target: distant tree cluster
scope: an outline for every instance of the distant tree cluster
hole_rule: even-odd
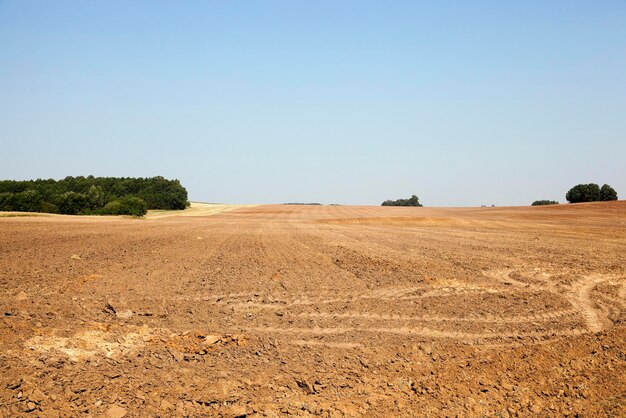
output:
[[[61,180],[41,179],[24,181],[0,180],[0,211],[16,211],[70,214],[74,215],[79,214],[125,215],[142,216],[150,209],[184,209],[188,204],[187,190],[176,180],[169,180],[162,177],[143,178],[87,177],[67,177]]]
[[[602,201],[613,201],[618,199],[617,192],[612,187],[605,183],[602,187],[594,183],[589,184],[579,184],[570,189],[567,193],[566,196],[567,201],[571,203],[589,202]]]
[[[387,200],[382,203],[382,206],[404,206],[421,207],[423,206],[419,201],[418,197],[416,195],[412,195],[409,199]]]
[[[558,201],[550,200],[537,200],[532,203],[532,206],[551,205],[555,205],[560,203]]]

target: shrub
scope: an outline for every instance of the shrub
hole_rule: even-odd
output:
[[[99,214],[106,215],[128,215],[140,217],[147,213],[147,206],[146,202],[139,198],[132,196],[128,196],[119,200],[115,200],[107,203],[99,212]]]
[[[531,206],[551,205],[559,204],[559,202],[558,201],[550,200],[537,200],[532,203]]]
[[[122,214],[122,205],[120,201],[119,200],[115,200],[107,203],[99,212],[100,214],[105,215],[118,215]]]
[[[120,200],[122,208],[123,214],[140,217],[147,213],[147,206],[146,202],[142,199],[137,197],[131,196],[126,196]]]

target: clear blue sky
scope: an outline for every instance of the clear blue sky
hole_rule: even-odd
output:
[[[353,204],[380,204],[383,200],[418,194],[425,205],[526,205],[536,199],[564,200],[565,191],[577,183],[609,183],[626,198],[626,1],[307,1],[98,1],[0,1],[0,179],[61,178],[68,175],[135,176],[161,175],[182,180],[193,200],[240,203],[276,203],[294,201]]]

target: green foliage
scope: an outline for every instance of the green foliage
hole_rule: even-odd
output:
[[[105,205],[106,201],[104,192],[101,186],[97,185],[91,185],[87,192],[87,196],[89,201],[90,208],[93,209],[101,208]]]
[[[602,190],[596,183],[592,183],[588,184],[579,184],[570,189],[567,193],[566,196],[567,201],[571,203],[590,202],[610,200],[617,200],[617,193],[612,187],[606,184],[602,186]]]
[[[126,214],[140,217],[149,209],[184,209],[189,205],[187,191],[178,180],[169,180],[162,177],[142,178],[84,177],[78,177],[67,177],[61,180],[41,179],[26,181],[14,181],[10,180],[0,181],[0,211],[36,211],[69,214]]]
[[[104,215],[129,215],[139,217],[145,215],[147,212],[147,204],[143,199],[132,196],[126,196],[121,199],[109,202],[97,213]]]
[[[423,205],[419,203],[419,199],[416,195],[412,195],[411,198],[407,199],[389,200],[384,201],[381,206],[403,206],[422,207]]]
[[[600,192],[600,200],[603,201],[613,201],[618,199],[618,197],[617,193],[612,187],[607,184],[605,184],[601,187]]]
[[[31,212],[36,212],[40,211],[42,202],[42,195],[36,190],[32,190],[30,189],[25,191],[21,192],[15,194],[15,199],[14,203],[16,211]]]
[[[537,200],[532,203],[532,206],[551,205],[555,205],[560,203],[558,201],[550,200]]]
[[[88,204],[89,202],[88,197],[84,194],[70,191],[65,193],[58,197],[57,203],[59,210],[61,214],[75,215],[80,213],[84,209],[88,208]]]
[[[147,213],[147,203],[143,199],[133,196],[124,196],[120,201],[122,210],[122,214],[140,217]]]
[[[14,211],[16,206],[15,201],[16,203],[16,197],[14,193],[6,192],[2,193],[0,193],[0,211]]]
[[[15,193],[6,192],[0,193],[0,211],[12,211],[35,212],[41,211],[42,197],[38,191],[34,190],[26,190]]]
[[[122,205],[120,201],[119,200],[115,200],[107,203],[98,213],[102,215],[121,215],[122,213]]]
[[[41,207],[41,212],[48,213],[59,213],[59,207],[56,205],[52,203],[46,202],[42,202]]]

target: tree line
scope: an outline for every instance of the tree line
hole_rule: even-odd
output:
[[[150,209],[184,209],[189,204],[187,191],[178,180],[169,180],[159,176],[148,178],[78,176],[74,177],[69,176],[61,180],[43,179],[21,181],[9,180],[0,181],[0,211],[19,211],[90,215],[88,214],[142,216]]]

